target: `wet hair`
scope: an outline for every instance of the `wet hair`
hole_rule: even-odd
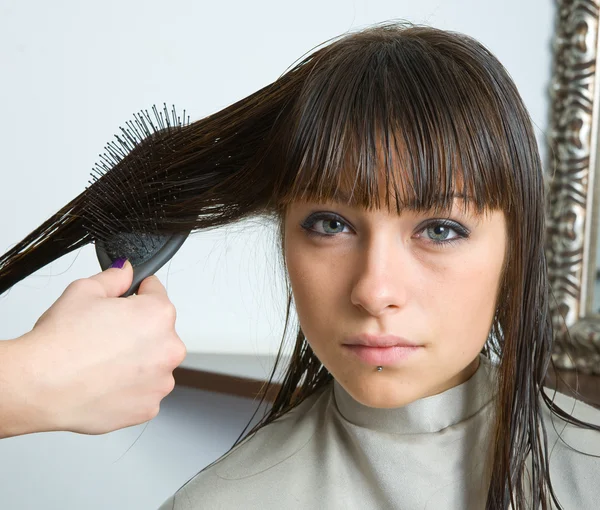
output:
[[[482,215],[485,211],[503,211],[506,221],[508,241],[493,320],[482,354],[498,359],[496,421],[491,444],[494,450],[486,509],[525,508],[525,456],[532,454],[531,489],[533,507],[550,508],[550,498],[559,505],[550,480],[546,431],[542,420],[541,401],[555,414],[582,427],[600,430],[598,426],[572,418],[550,400],[542,388],[552,360],[553,331],[549,302],[550,291],[545,254],[545,180],[531,121],[512,78],[495,56],[478,41],[463,34],[392,20],[334,38],[301,60],[268,86],[220,111],[169,135],[170,150],[156,171],[141,170],[113,203],[103,202],[103,210],[117,209],[123,222],[144,222],[140,212],[118,209],[117,202],[140,203],[153,208],[147,218],[161,218],[158,225],[146,224],[160,232],[175,233],[210,229],[249,218],[267,218],[276,221],[283,264],[285,215],[289,204],[299,200],[323,201],[343,199],[349,205],[370,210],[384,206],[397,211],[449,212],[456,193],[464,198],[464,206]],[[99,201],[91,187],[0,259],[0,293],[41,266],[95,239],[88,226],[97,220],[90,205]],[[299,325],[292,356],[271,408],[245,437],[276,420],[333,380],[331,374],[315,355]],[[281,346],[270,378],[263,391],[260,405],[269,391],[282,354]],[[284,338],[289,326],[292,292],[287,281],[288,298]],[[119,165],[108,172],[116,182],[121,182],[123,169]],[[150,182],[161,183],[162,197],[156,196]]]

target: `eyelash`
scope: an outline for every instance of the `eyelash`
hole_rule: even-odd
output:
[[[458,235],[454,238],[442,241],[431,241],[431,243],[437,247],[448,247],[457,243],[469,237],[469,231],[456,222],[445,220],[434,220],[426,225],[418,232],[420,233],[427,229],[437,226],[441,226],[448,227],[455,231]],[[311,229],[317,221],[324,220],[334,220],[348,227],[346,222],[341,219],[338,215],[330,213],[315,213],[307,218],[300,226],[304,229],[307,236],[311,237],[328,238],[335,237],[339,234],[324,234],[315,231]]]

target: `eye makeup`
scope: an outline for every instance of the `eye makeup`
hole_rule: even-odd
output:
[[[433,239],[426,243],[439,247],[449,247],[469,238],[470,231],[458,222],[444,218],[428,220],[417,233],[429,232],[441,227],[446,231],[454,231],[457,235],[448,239],[437,240]],[[347,222],[337,214],[329,212],[320,211],[309,215],[300,225],[306,235],[311,238],[317,238],[322,239],[338,237],[343,232],[333,233],[324,233],[316,231],[313,227],[319,222],[328,223],[336,223],[351,228]]]

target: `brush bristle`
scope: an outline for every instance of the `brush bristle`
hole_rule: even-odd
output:
[[[152,239],[152,247],[161,236],[160,230],[163,206],[175,199],[182,187],[175,183],[166,181],[170,158],[177,152],[175,135],[189,124],[189,118],[181,120],[177,114],[174,105],[170,118],[165,104],[163,113],[153,107],[155,120],[145,111],[135,116],[135,122],[127,122],[128,129],[120,128],[124,136],[114,135],[120,145],[112,142],[106,146],[107,154],[101,155],[102,163],[97,163],[86,191],[86,202],[84,227],[96,242],[100,241],[111,247],[111,254],[120,251],[123,256],[145,257],[146,240]],[[123,232],[131,233],[128,240],[117,240]],[[135,242],[131,241],[142,232],[147,233],[145,238]],[[133,250],[130,254],[125,248]]]
[[[128,259],[133,266],[137,266],[147,261],[165,245],[170,236],[158,235],[143,233],[122,233],[113,236],[102,242],[102,248],[112,260],[123,257]]]

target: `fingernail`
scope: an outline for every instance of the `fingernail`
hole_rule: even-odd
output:
[[[117,258],[110,267],[111,268],[119,268],[119,269],[123,268],[124,265],[127,259],[125,258]]]

